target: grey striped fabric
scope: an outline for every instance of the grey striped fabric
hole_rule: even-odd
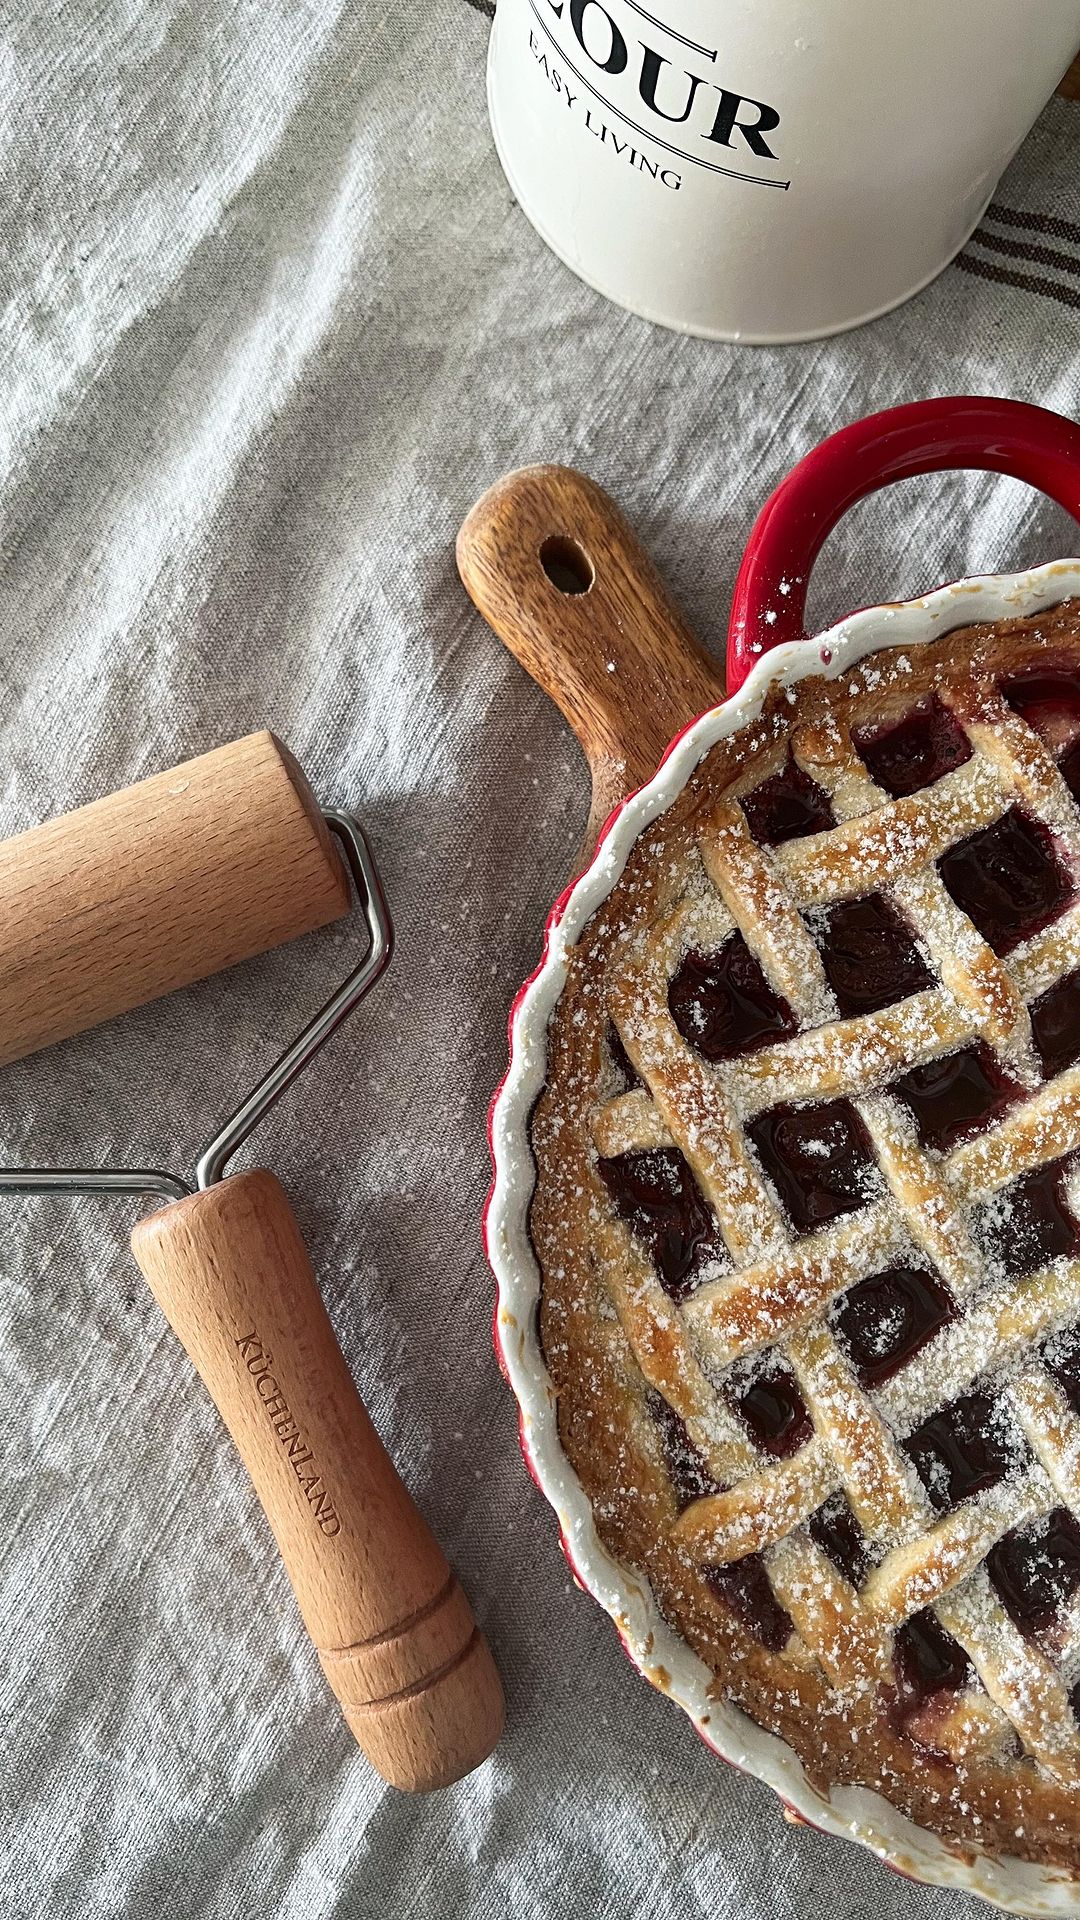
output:
[[[974,236],[958,257],[957,264],[965,271],[998,285],[1054,301],[1074,310],[1080,309],[1080,224],[1059,215],[1018,209],[995,199]]]

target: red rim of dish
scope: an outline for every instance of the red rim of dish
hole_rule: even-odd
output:
[[[989,470],[1024,481],[1080,519],[1080,424],[1031,404],[988,396],[951,396],[896,407],[861,419],[835,433],[806,455],[777,487],[760,512],[749,537],[736,582],[728,632],[727,683],[729,694],[738,690],[762,654],[784,642],[805,639],[805,598],[814,563],[829,533],[855,502],[902,480],[947,469]]]

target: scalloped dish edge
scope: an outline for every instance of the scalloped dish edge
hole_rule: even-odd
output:
[[[575,1579],[612,1617],[627,1654],[644,1678],[679,1704],[713,1753],[774,1789],[790,1818],[866,1847],[894,1871],[928,1884],[965,1890],[1022,1916],[1080,1916],[1080,1880],[1064,1871],[1006,1857],[960,1857],[937,1835],[918,1826],[872,1789],[839,1787],[828,1797],[812,1786],[792,1749],[733,1705],[711,1698],[709,1670],[663,1620],[645,1579],[615,1560],[599,1540],[588,1499],[559,1441],[554,1394],[536,1332],[540,1277],[528,1234],[528,1212],[536,1175],[527,1131],[530,1111],[546,1074],[546,1029],[565,980],[567,953],[621,874],[631,847],[644,829],[670,805],[708,749],[758,715],[770,685],[786,686],[817,672],[833,679],[876,650],[924,644],[962,625],[1033,615],[1080,593],[1080,560],[1069,560],[1014,574],[967,578],[906,602],[861,609],[814,638],[784,645],[762,656],[737,693],[693,722],[674,739],[653,779],[614,810],[587,867],[557,900],[547,919],[541,961],[513,1001],[509,1023],[510,1061],[488,1114],[493,1180],[484,1215],[485,1249],[498,1287],[493,1331],[498,1359],[519,1404],[521,1446],[531,1474],[558,1516],[563,1549]]]

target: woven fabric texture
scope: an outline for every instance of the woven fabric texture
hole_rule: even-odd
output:
[[[917,300],[871,328],[822,344],[750,352],[671,336],[609,307],[553,260],[514,205],[491,148],[484,107],[485,6],[307,0],[170,0],[153,6],[10,8],[0,36],[0,442],[0,833],[5,834],[265,724],[289,742],[326,804],[354,806],[368,826],[398,923],[398,953],[383,986],[252,1143],[292,1193],[347,1358],[378,1426],[468,1587],[507,1680],[509,1727],[495,1758],[448,1794],[414,1802],[383,1787],[358,1753],[326,1691],[253,1496],[209,1403],[130,1262],[125,1202],[5,1200],[0,1304],[1,1914],[4,1920],[255,1920],[443,1920],[859,1916],[957,1920],[972,1904],[895,1881],[863,1853],[786,1826],[771,1795],[712,1759],[679,1713],[634,1677],[601,1610],[571,1587],[551,1514],[526,1475],[489,1339],[492,1287],[481,1253],[485,1108],[504,1061],[506,1011],[576,850],[588,801],[584,765],[559,718],[476,617],[456,580],[452,540],[472,499],[506,468],[545,458],[580,465],[617,494],[708,645],[721,648],[736,561],[759,503],[794,459],[843,421],[889,403],[952,391],[999,391],[1075,413],[1080,401],[1080,105],[1051,103],[962,258]],[[349,964],[356,930],[345,924],[4,1071],[1,1133],[7,1164],[131,1161],[190,1169],[200,1144]],[[974,475],[906,485],[852,514],[828,543],[812,592],[815,621],[951,577],[1060,556],[1077,546],[1067,517],[1018,485]]]

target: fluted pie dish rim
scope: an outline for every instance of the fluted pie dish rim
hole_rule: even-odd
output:
[[[1030,616],[1080,595],[1080,561],[1060,561],[1024,572],[967,578],[910,601],[862,609],[813,639],[786,644],[763,656],[738,692],[676,736],[654,778],[614,812],[586,869],[556,902],[548,919],[541,962],[515,999],[510,1019],[510,1065],[490,1109],[490,1141],[494,1176],[485,1216],[485,1244],[496,1281],[495,1339],[500,1361],[519,1403],[521,1445],[530,1471],[558,1515],[563,1547],[576,1579],[609,1613],[636,1668],[655,1686],[678,1702],[714,1753],[774,1788],[792,1817],[863,1845],[895,1870],[926,1883],[963,1888],[1020,1914],[1080,1914],[1080,1880],[1066,1870],[1012,1858],[961,1854],[934,1832],[917,1825],[871,1787],[840,1786],[823,1793],[810,1782],[793,1749],[734,1705],[710,1696],[711,1671],[662,1617],[645,1577],[614,1559],[600,1540],[589,1499],[559,1439],[555,1391],[543,1357],[538,1328],[540,1274],[529,1233],[529,1209],[536,1177],[528,1124],[545,1078],[547,1026],[565,982],[566,956],[588,921],[615,887],[635,840],[673,802],[708,749],[758,715],[769,688],[791,686],[813,674],[835,679],[873,652],[918,647],[961,627]]]

